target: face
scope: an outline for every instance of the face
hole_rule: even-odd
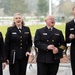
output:
[[[54,16],[48,16],[45,21],[47,25],[47,26],[52,27],[55,25],[55,20]]]
[[[18,25],[22,25],[22,17],[20,15],[16,15],[14,18],[14,22],[16,26],[17,25],[18,27]]]
[[[73,10],[72,9],[72,13],[75,17],[75,6]]]

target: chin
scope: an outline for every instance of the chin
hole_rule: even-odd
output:
[[[53,27],[54,25],[55,24],[50,25]]]

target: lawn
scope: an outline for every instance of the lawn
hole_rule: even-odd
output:
[[[34,36],[36,31],[36,29],[38,29],[44,27],[46,25],[30,25],[32,26],[27,26],[30,28],[32,36]],[[9,26],[0,26],[0,31],[2,32],[3,36],[4,38],[8,27]],[[55,25],[56,28],[60,30],[62,30],[63,34],[65,33],[65,24],[60,24],[62,25]]]

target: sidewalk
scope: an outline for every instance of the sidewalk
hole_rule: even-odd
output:
[[[61,63],[59,68],[58,73],[57,75],[72,75],[71,72],[71,68],[70,63]],[[29,63],[27,67],[27,71],[26,75],[36,75],[37,73],[37,68],[36,64],[32,64],[32,67],[29,68],[29,64],[30,65]],[[9,75],[8,66],[7,64],[7,66],[3,72],[3,75]]]

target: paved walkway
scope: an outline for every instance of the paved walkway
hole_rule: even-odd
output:
[[[65,63],[67,64],[60,64],[59,70],[57,75],[72,75],[71,72],[71,68],[70,63]],[[36,75],[37,74],[36,69],[37,71],[36,67],[36,64],[32,64],[32,67],[29,68],[30,63],[29,65],[28,63],[27,70],[27,74],[25,75]],[[7,68],[6,66],[5,70],[3,70],[3,74],[5,75],[9,75],[8,66],[7,64]]]

